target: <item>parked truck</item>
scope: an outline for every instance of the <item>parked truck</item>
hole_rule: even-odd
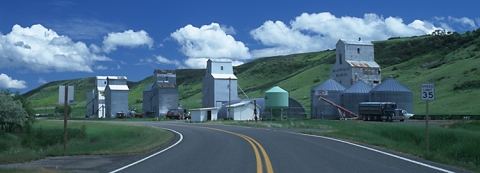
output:
[[[402,109],[398,109],[396,103],[394,102],[363,102],[359,103],[359,114],[365,122],[366,121],[381,121],[386,120],[384,121],[392,122],[393,120],[397,120],[404,121],[405,118],[402,112]]]

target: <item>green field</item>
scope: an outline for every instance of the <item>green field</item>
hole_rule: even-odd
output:
[[[165,130],[142,126],[113,124],[101,122],[68,122],[68,136],[67,151],[63,153],[63,121],[43,121],[41,120],[36,123],[29,133],[25,134],[20,134],[0,133],[0,164],[20,162],[44,158],[50,156],[77,155],[95,155],[118,154],[126,154],[141,153],[151,151],[164,145],[173,139],[173,134]]]

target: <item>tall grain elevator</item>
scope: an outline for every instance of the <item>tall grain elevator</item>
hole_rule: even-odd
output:
[[[210,108],[215,107],[220,108],[223,104],[228,102],[232,100],[236,100],[240,99],[238,96],[237,85],[237,78],[233,72],[232,61],[227,59],[208,59],[207,64],[206,73],[202,81],[202,108]]]
[[[381,83],[381,68],[374,60],[374,49],[373,44],[369,41],[362,41],[359,37],[358,41],[347,40],[341,39],[337,42],[336,47],[336,61],[331,71],[331,78],[348,88],[359,80],[362,80],[366,83],[373,88]]]
[[[107,118],[116,118],[118,113],[122,113],[126,116],[129,110],[128,99],[128,95],[129,89],[127,85],[127,78],[123,76],[115,76],[113,77],[107,77],[107,84],[105,88],[105,107],[106,113],[105,113]]]
[[[162,70],[156,69],[153,73],[153,83],[146,88],[143,92],[143,113],[144,117],[151,117],[166,116],[167,112],[171,110],[179,110],[178,86],[176,82],[176,70]]]

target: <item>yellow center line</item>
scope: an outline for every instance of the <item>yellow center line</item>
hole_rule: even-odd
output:
[[[233,132],[220,129],[213,128],[207,127],[199,127],[197,128],[202,128],[219,131],[235,135],[243,138],[250,143],[255,153],[257,168],[257,173],[262,173],[263,171],[261,159],[257,147],[261,150],[263,157],[264,158],[267,171],[267,173],[273,173],[273,168],[271,164],[270,160],[266,152],[262,146],[255,140],[248,136],[241,134]]]

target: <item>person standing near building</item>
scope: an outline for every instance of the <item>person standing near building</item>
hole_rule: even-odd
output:
[[[323,109],[320,113],[321,115],[321,119],[324,120],[324,118]]]

